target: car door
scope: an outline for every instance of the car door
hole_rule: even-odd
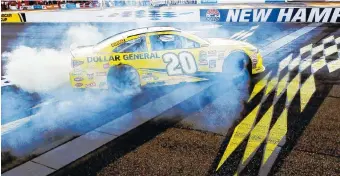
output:
[[[189,39],[184,36],[180,35],[180,33],[170,31],[168,32],[161,32],[149,34],[150,48],[151,52],[155,52],[160,55],[164,64],[163,69],[167,72],[168,76],[188,75],[192,75],[200,71],[197,61],[199,54],[200,43]]]
[[[131,66],[137,69],[146,67],[148,64],[147,62],[152,58],[156,56],[152,55],[150,55],[148,50],[146,41],[146,37],[145,33],[140,35],[136,35],[127,37],[118,45],[113,48],[112,52],[112,56],[115,58],[119,58],[120,64],[126,64]]]

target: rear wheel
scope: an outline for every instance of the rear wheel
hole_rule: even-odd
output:
[[[114,91],[122,92],[123,91],[128,91],[139,90],[140,88],[140,82],[139,75],[137,71],[137,70],[130,66],[126,65],[120,65],[113,67],[109,70],[107,78],[107,82],[109,90]]]
[[[233,52],[235,53],[231,53],[225,60],[223,64],[223,77],[226,78],[233,79],[245,76],[250,76],[252,71],[251,64],[251,62],[249,56],[243,52]]]
[[[251,60],[250,59],[248,55],[242,52],[234,52],[236,53],[231,53],[225,60],[223,66],[223,76],[224,80],[231,81],[233,85],[237,87],[238,89],[243,90],[248,94],[251,92],[251,88],[250,84],[251,80],[250,79],[252,68]]]

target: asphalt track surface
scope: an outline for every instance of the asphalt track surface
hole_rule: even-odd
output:
[[[297,74],[301,75],[301,83],[306,82],[313,75],[315,87],[299,90],[284,88],[283,94],[278,98],[274,92],[269,92],[265,100],[266,89],[260,89],[250,101],[245,104],[250,94],[262,86],[255,86],[269,75],[267,81],[272,80],[280,62],[285,59],[291,54],[293,60],[299,56],[301,48],[310,44],[313,48],[322,44],[323,39],[333,36],[340,37],[339,25],[322,25],[270,53],[264,57],[267,72],[251,79],[250,89],[242,82],[224,83],[215,83],[204,91],[184,101],[159,115],[154,119],[121,136],[100,149],[56,173],[56,175],[232,175],[238,170],[240,175],[257,175],[261,170],[261,162],[266,142],[262,142],[255,153],[242,168],[239,164],[247,147],[247,140],[243,140],[232,155],[224,162],[218,172],[216,169],[231,139],[236,126],[255,109],[260,105],[259,117],[266,117],[266,113],[273,104],[274,109],[273,121],[269,122],[272,128],[284,110],[284,106],[288,108],[286,143],[280,147],[281,151],[270,170],[270,175],[336,175],[339,171],[339,127],[340,81],[340,69],[335,69],[332,73],[326,65],[315,66],[318,70],[312,74],[312,68],[300,72],[295,68],[283,68],[279,75],[280,80],[285,79],[285,75],[290,72],[287,80],[293,88]],[[142,94],[130,97],[123,97],[114,101],[121,101],[120,105],[105,106],[101,109],[95,111],[80,109],[74,111],[84,111],[79,116],[87,116],[86,120],[82,118],[72,117],[72,121],[68,123],[61,123],[60,127],[47,130],[43,128],[31,128],[32,121],[12,130],[2,136],[2,156],[7,156],[3,151],[18,151],[18,156],[14,162],[2,162],[2,172],[28,159],[45,152],[65,142],[126,113],[171,92],[175,89],[188,85],[180,85],[157,88],[145,88]],[[59,48],[62,41],[60,35],[71,26],[76,24],[25,24],[23,25],[2,25],[2,52],[12,50],[21,45],[36,47]],[[264,50],[276,41],[304,27],[308,24],[225,24],[217,28],[202,29],[199,34],[206,37],[231,37],[243,30],[248,31],[254,30],[250,35],[238,40],[246,40]],[[2,97],[6,97],[6,93],[29,102],[19,107],[15,112],[6,112],[6,99],[2,99],[2,127],[7,124],[35,114],[39,110],[31,110],[33,106],[51,98],[47,96],[28,93],[12,86],[4,86],[2,90]],[[34,137],[31,141],[17,145],[13,148],[8,142],[10,138],[20,137],[22,133],[29,133]],[[304,109],[300,114],[302,96],[301,92],[313,92]],[[118,24],[94,24],[90,25],[98,26],[106,35],[110,34],[109,30]],[[170,24],[190,31],[195,24]],[[123,25],[119,24],[122,31],[136,26],[132,24]],[[326,60],[334,60],[339,58],[339,54],[332,54]],[[312,56],[313,61],[321,58],[319,51]],[[2,66],[6,65],[7,59],[2,57]],[[295,96],[289,96],[296,91],[301,94]],[[286,99],[291,99],[288,107]],[[258,117],[257,122],[262,121]],[[159,23],[155,25],[165,25]]]

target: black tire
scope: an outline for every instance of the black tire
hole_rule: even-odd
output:
[[[224,78],[233,79],[245,76],[245,75],[250,76],[252,71],[252,68],[251,61],[248,55],[243,52],[234,52],[229,55],[228,55],[223,64],[222,73]]]
[[[232,82],[234,86],[241,90],[244,90],[247,94],[251,93],[251,85],[250,87],[251,79],[251,72],[252,66],[251,61],[248,55],[242,52],[234,52],[227,56],[226,60],[224,61],[223,68],[223,76],[224,80]]]
[[[110,91],[118,91],[118,92],[138,90],[140,89],[140,79],[137,70],[132,67],[128,65],[120,65],[112,67],[111,67],[108,73],[107,80],[108,87]]]

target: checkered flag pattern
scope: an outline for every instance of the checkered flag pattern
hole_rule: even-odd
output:
[[[320,42],[314,45],[312,44],[306,46],[300,49],[300,55],[298,56],[302,57],[302,62],[300,66],[300,71],[303,71],[303,68],[308,68],[306,67],[311,66],[313,75],[315,73],[323,67],[327,65],[329,72],[332,72],[340,68],[340,37],[337,37],[337,38],[332,35],[324,39]]]
[[[246,116],[236,127],[225,151],[218,165],[217,170],[226,162],[233,152],[239,147],[242,142],[248,139],[247,144],[244,150],[243,156],[235,173],[230,173],[238,176],[248,164],[263,143],[265,144],[259,175],[267,175],[272,165],[280,152],[281,148],[286,142],[288,115],[288,110],[295,96],[300,93],[300,112],[304,110],[316,90],[315,79],[315,75],[322,69],[327,67],[329,73],[333,72],[340,69],[340,37],[329,36],[317,43],[308,45],[301,48],[297,56],[293,57],[293,53],[289,55],[278,64],[277,72],[270,72],[256,83],[250,96],[248,102],[250,102],[263,91],[263,94],[260,103],[250,112]],[[285,92],[286,93],[285,102],[285,106],[279,116],[274,118],[273,114],[276,104]],[[262,105],[265,105],[268,97],[273,93],[274,99],[262,116],[258,118],[260,109],[263,109]]]

